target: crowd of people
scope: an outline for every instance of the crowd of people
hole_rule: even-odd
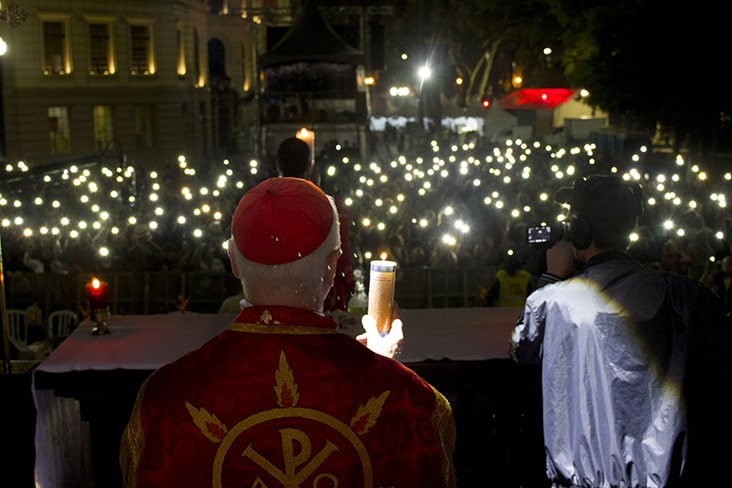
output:
[[[430,141],[422,148],[409,147],[402,155],[395,144],[375,143],[372,160],[361,161],[353,150],[341,149],[334,143],[315,158],[320,187],[340,200],[353,219],[347,231],[352,268],[368,269],[368,261],[385,253],[401,267],[501,267],[511,255],[536,276],[541,269],[533,269],[536,246],[527,244],[526,228],[547,222],[560,235],[562,212],[549,200],[554,190],[588,173],[616,173],[641,184],[646,192],[646,211],[631,243],[630,254],[652,267],[676,271],[697,279],[718,269],[723,258],[731,253],[732,217],[726,205],[726,192],[730,185],[730,175],[709,165],[677,158],[660,158],[640,151],[622,161],[604,161],[591,145],[572,147],[548,147],[536,142],[511,141],[501,145],[491,144]],[[135,168],[96,166],[81,169],[71,168],[1,189],[3,214],[1,226],[5,271],[62,272],[189,270],[216,270],[229,267],[223,244],[228,237],[232,207],[245,190],[278,173],[273,157],[263,161],[228,161],[197,168],[183,157],[176,162],[139,163]],[[20,173],[10,165],[5,170]]]

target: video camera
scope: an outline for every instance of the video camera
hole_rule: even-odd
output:
[[[527,226],[527,244],[536,244],[550,246],[562,239],[564,235],[564,229],[562,225],[558,224],[554,226],[548,225]]]

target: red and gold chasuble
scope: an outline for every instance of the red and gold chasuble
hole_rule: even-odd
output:
[[[352,338],[337,331],[332,320],[310,312],[286,307],[248,307],[241,312],[234,323],[204,346],[157,370],[141,387],[131,419],[123,436],[120,455],[122,472],[127,488],[141,487],[354,488],[407,488],[452,487],[456,485],[452,456],[455,444],[455,423],[448,401],[415,373],[397,361],[375,354]]]

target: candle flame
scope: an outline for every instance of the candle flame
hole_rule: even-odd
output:
[[[301,128],[296,134],[296,137],[310,144],[313,142],[314,136],[314,132],[309,130],[305,128]]]
[[[380,259],[382,260],[386,260],[387,258],[387,254],[386,252],[382,252],[380,255]]]
[[[99,279],[95,278],[93,278],[91,284],[92,284],[92,288],[97,289],[99,289],[101,285],[101,283]]]

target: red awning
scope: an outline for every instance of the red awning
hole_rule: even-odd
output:
[[[565,102],[574,94],[574,90],[563,88],[524,88],[515,91],[505,96],[499,100],[499,105],[505,110],[552,110],[557,106]]]

